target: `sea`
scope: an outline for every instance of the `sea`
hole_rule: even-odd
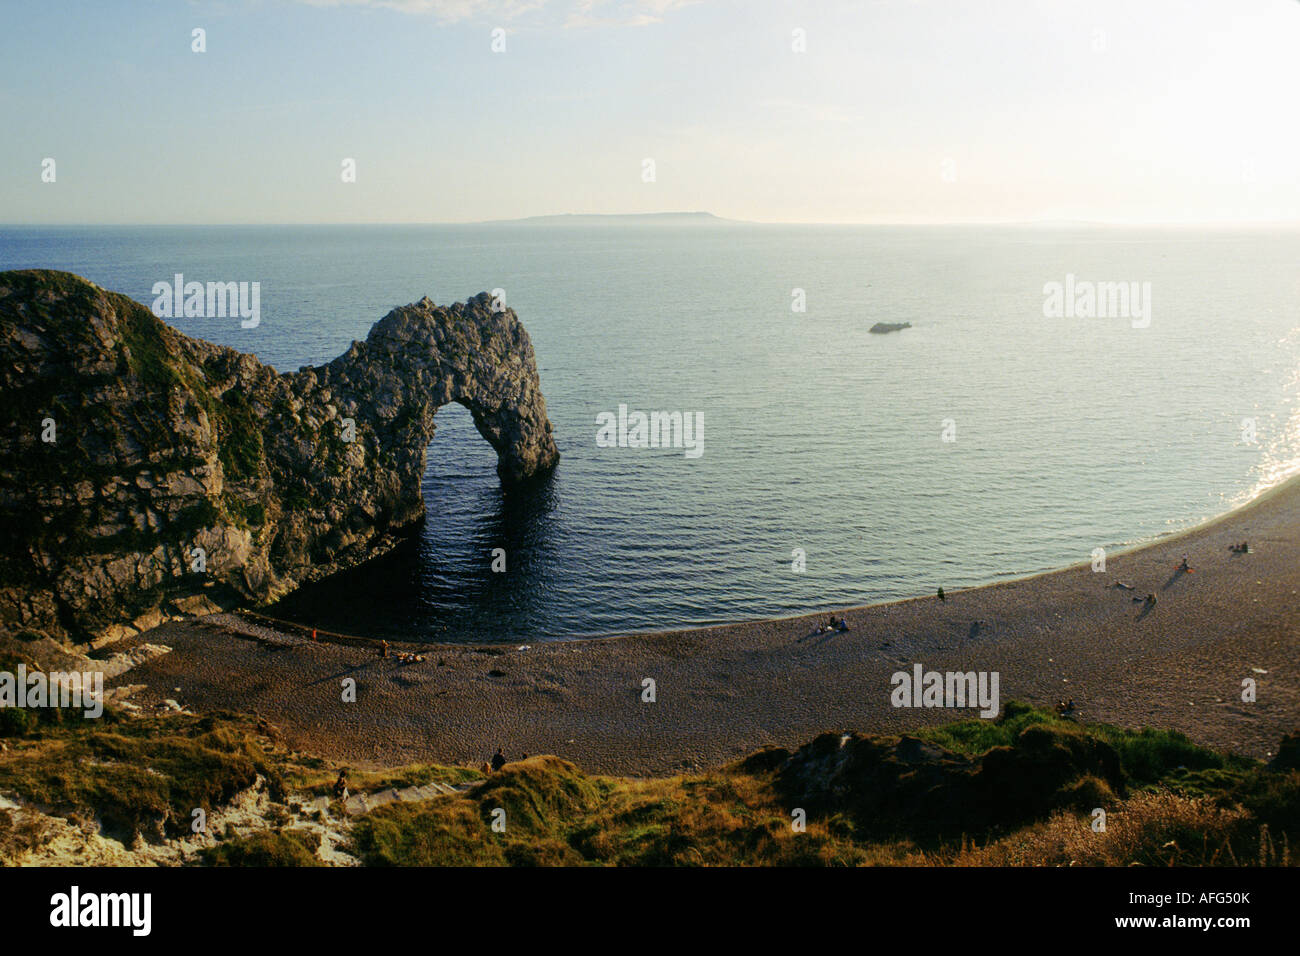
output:
[[[440,409],[423,482],[427,523],[397,552],[293,595],[267,613],[336,632],[414,641],[522,644],[781,616],[952,590],[1074,564],[1183,530],[1237,506],[1300,469],[1300,232],[1260,227],[948,226],[791,226],[667,219],[457,225],[0,227],[0,268],[68,269],[149,305],[158,281],[258,281],[261,322],[247,329],[235,318],[171,318],[182,332],[248,352],[283,372],[330,361],[394,307],[428,297],[445,304],[494,289],[530,332],[561,462],[549,478],[519,493],[502,492],[492,451],[459,404]],[[678,412],[703,427],[691,447],[639,447],[597,433],[622,412]],[[911,325],[882,335],[869,330],[879,322]]]

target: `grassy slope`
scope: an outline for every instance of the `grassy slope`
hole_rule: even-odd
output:
[[[755,759],[698,776],[643,780],[590,777],[556,757],[537,757],[507,766],[473,794],[459,798],[380,807],[359,820],[354,833],[355,851],[369,865],[985,865],[1072,865],[1290,863],[1289,842],[1300,833],[1300,772],[1272,773],[1255,762],[1200,749],[1181,734],[1148,730],[1136,734],[1103,725],[1078,725],[1045,711],[1012,705],[999,721],[962,721],[920,735],[957,752],[975,756],[1014,745],[1026,728],[1043,725],[1064,736],[1080,734],[1110,743],[1118,750],[1131,795],[1121,800],[1106,792],[1107,828],[1098,834],[1090,827],[1093,790],[1083,787],[1084,801],[1075,808],[1078,781],[1062,788],[1063,806],[1026,826],[959,834],[909,833],[883,837],[867,833],[848,807],[809,818],[805,832],[794,833],[789,805],[781,796],[775,773]],[[491,831],[494,809],[505,809],[506,833]]]
[[[1085,738],[1109,744],[1120,755],[1123,797],[1083,779],[1069,779],[1029,823],[958,833],[928,832],[884,833],[863,823],[848,794],[844,804],[810,812],[805,832],[795,832],[775,761],[759,757],[694,776],[652,779],[589,776],[559,758],[545,755],[511,764],[464,794],[379,807],[354,821],[351,851],[368,865],[635,865],[1086,864],[1119,865],[1291,863],[1290,843],[1300,832],[1300,771],[1271,771],[1254,761],[1213,753],[1174,733],[1076,724],[1048,712],[1011,704],[998,721],[964,721],[917,734],[957,755],[982,756],[997,748],[1012,754],[1032,728],[1067,744]],[[194,807],[218,807],[262,774],[276,798],[327,793],[339,768],[277,747],[273,730],[246,716],[216,715],[158,719],[50,720],[9,730],[8,749],[0,753],[0,788],[75,819],[98,815],[109,832],[123,839],[181,835]],[[209,863],[231,865],[315,865],[315,844],[309,833],[269,830],[225,839],[205,855]],[[353,791],[478,779],[478,771],[423,765],[349,776]],[[13,816],[0,811],[0,860],[40,841]],[[1106,832],[1092,832],[1088,808],[1099,798],[1108,809]],[[492,828],[504,809],[505,832]]]

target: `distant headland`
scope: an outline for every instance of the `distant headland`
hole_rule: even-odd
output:
[[[741,224],[743,220],[726,219],[706,211],[615,214],[581,214],[569,213],[534,216],[521,218],[483,221],[480,225],[660,225],[698,225]]]

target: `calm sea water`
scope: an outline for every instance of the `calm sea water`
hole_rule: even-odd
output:
[[[1300,235],[1294,232],[940,227],[808,227],[625,224],[594,226],[0,228],[0,268],[65,268],[149,304],[152,284],[182,271],[188,279],[261,282],[262,323],[249,331],[230,319],[174,319],[184,332],[251,352],[283,371],[331,360],[391,308],[428,295],[441,304],[500,286],[531,334],[562,460],[552,479],[526,495],[503,497],[494,474],[495,456],[459,405],[441,410],[423,487],[430,519],[419,537],[397,554],[290,599],[275,612],[338,631],[431,640],[520,642],[760,617],[916,595],[1047,569],[1178,530],[1227,509],[1292,472],[1300,459]],[[622,404],[634,409],[704,413],[704,454],[690,460],[679,450],[596,447],[596,416]],[[1127,318],[1045,319],[1043,286],[1071,273],[1082,280],[1151,282],[1151,326],[1136,330]],[[866,331],[877,321],[909,321],[914,328],[883,337]],[[509,573],[491,573],[490,550],[506,548]],[[791,311],[794,289],[806,291],[807,312]],[[806,572],[791,569],[795,548],[806,554]],[[1256,441],[1245,441],[1243,419],[1254,419]],[[941,440],[945,419],[955,424],[955,442]]]

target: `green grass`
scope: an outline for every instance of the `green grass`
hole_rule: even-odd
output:
[[[15,792],[40,805],[66,815],[98,814],[108,831],[128,841],[138,833],[177,835],[187,832],[195,808],[209,812],[253,785],[259,773],[267,778],[273,792],[283,793],[283,778],[246,719],[226,717],[118,718],[108,709],[103,718],[78,725],[48,727],[42,724],[37,733],[11,743],[8,751],[0,755],[0,790]]]
[[[1144,728],[1136,733],[1103,724],[1089,726],[1089,732],[1109,742],[1119,753],[1126,775],[1137,785],[1172,784],[1183,779],[1190,784],[1197,779],[1186,771],[1218,771],[1222,774],[1238,778],[1255,763],[1243,758],[1222,755],[1194,743],[1181,733]]]
[[[121,310],[121,323],[122,343],[129,352],[129,356],[120,355],[120,361],[125,362],[130,372],[147,387],[156,392],[167,392],[183,383],[178,367],[178,357],[170,347],[172,335],[163,322],[146,309],[138,307]]]
[[[45,730],[78,727],[94,719],[85,717],[85,707],[52,707],[30,708],[0,707],[0,738],[21,738]],[[30,659],[18,654],[0,652],[0,672],[16,675],[19,664],[25,666],[28,674],[40,669]]]
[[[806,830],[796,833],[781,783],[780,760],[754,759],[690,776],[644,779],[591,775],[554,756],[538,756],[511,764],[484,779],[476,770],[427,764],[348,774],[353,793],[425,784],[483,781],[476,788],[423,801],[390,803],[351,820],[350,851],[369,866],[514,865],[682,866],[710,865],[1177,865],[1291,864],[1290,845],[1300,838],[1300,770],[1269,770],[1260,763],[1199,748],[1180,735],[1066,721],[1047,711],[1011,704],[1000,721],[958,722],[918,734],[975,759],[1026,760],[999,777],[993,803],[1023,797],[1016,768],[1035,773],[1035,759],[1072,749],[1121,756],[1123,771],[1108,782],[1086,768],[1086,762],[1044,764],[1069,770],[1061,787],[1029,817],[1007,827],[985,827],[935,838],[923,832],[882,832],[857,812],[862,793],[835,794],[808,812]],[[0,789],[78,820],[98,815],[110,834],[128,841],[135,833],[185,835],[193,808],[217,809],[263,775],[275,800],[262,831],[227,838],[203,853],[210,865],[318,866],[318,837],[292,827],[286,804],[330,792],[339,767],[325,760],[274,750],[251,718],[229,715],[124,720],[110,715],[85,725],[37,723],[0,753]],[[40,842],[31,816],[0,817],[0,859]],[[1093,806],[1107,808],[1108,830],[1097,835],[1088,827]],[[897,737],[868,738],[869,747],[893,747]],[[341,826],[347,825],[336,805],[331,812]]]
[[[222,394],[221,401],[212,403],[210,408],[216,415],[219,445],[218,454],[228,480],[236,481],[259,475],[264,457],[264,449],[260,422],[243,394],[234,387]]]
[[[1052,712],[1011,701],[1006,704],[1001,715],[993,720],[968,719],[936,727],[924,728],[914,731],[913,736],[938,745],[955,753],[973,757],[980,755],[995,747],[1012,745],[1024,729],[1036,725],[1078,726],[1060,718]]]
[[[226,495],[224,502],[229,515],[239,526],[250,529],[256,529],[266,524],[266,511],[265,506],[260,500],[247,503],[231,495]]]
[[[483,779],[480,771],[462,767],[450,767],[433,764],[413,764],[399,768],[377,771],[350,771],[348,775],[348,788],[354,792],[364,791],[370,792],[427,785],[434,782],[452,785]],[[311,796],[331,795],[338,771],[321,760],[308,760],[284,776],[287,787]]]
[[[204,849],[201,854],[204,863],[211,866],[301,867],[324,866],[316,855],[320,845],[320,835],[305,830],[291,829],[277,832],[262,832],[225,841],[215,847]]]
[[[1051,711],[1012,701],[1006,704],[1001,715],[993,720],[973,719],[915,731],[914,736],[966,756],[977,757],[996,747],[1013,745],[1024,729],[1033,726],[1044,726],[1080,732],[1110,745],[1117,751],[1126,779],[1135,786],[1162,785],[1192,793],[1202,792],[1208,787],[1236,781],[1256,763],[1246,758],[1221,754],[1196,744],[1180,732],[1145,728],[1135,732],[1100,723],[1083,723],[1063,718]]]
[[[1123,767],[1121,783],[1133,789],[1133,797],[1118,797],[1105,780],[1086,772],[1066,781],[1036,817],[1008,829],[988,828],[976,843],[969,834],[937,839],[917,834],[877,835],[854,815],[851,794],[843,805],[810,816],[805,833],[794,834],[788,804],[778,795],[771,769],[744,771],[745,762],[698,776],[645,780],[588,776],[558,758],[540,757],[509,765],[470,795],[379,807],[356,821],[353,850],[366,864],[388,866],[476,865],[812,865],[993,863],[1040,854],[1039,863],[1054,860],[1071,840],[1084,840],[1088,861],[1104,865],[1162,862],[1171,858],[1170,840],[1179,850],[1172,858],[1186,865],[1224,864],[1235,860],[1289,862],[1288,841],[1300,837],[1300,771],[1286,777],[1264,770],[1257,761],[1212,752],[1175,733],[1146,729],[1134,732],[1066,720],[1049,711],[1011,703],[998,721],[964,721],[918,732],[918,736],[975,759],[997,748],[1081,746],[1090,738],[1114,748]],[[1101,804],[1127,824],[1115,837],[1088,842],[1090,810]],[[1053,732],[1025,745],[1020,736],[1033,726]],[[492,831],[496,809],[505,810],[505,832]]]

